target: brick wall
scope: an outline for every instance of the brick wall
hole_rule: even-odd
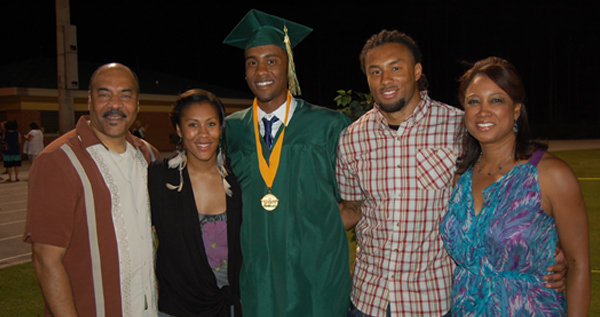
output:
[[[170,121],[168,112],[145,112],[141,111],[138,114],[137,119],[141,122],[142,126],[146,126],[146,137],[145,139],[160,151],[171,151],[175,149],[175,145],[171,144],[169,140],[169,135],[175,132]]]
[[[143,126],[147,125],[146,134],[146,140],[162,152],[175,150],[175,145],[170,142],[169,135],[175,132],[170,121],[169,114],[171,109],[170,102],[150,102],[146,105],[142,104],[140,112],[138,114],[137,119],[141,122]],[[0,118],[6,118],[6,120],[17,120],[19,127],[18,131],[23,134],[30,132],[29,123],[33,121],[41,125],[40,118],[42,110],[8,110],[0,112]],[[227,114],[243,109],[250,105],[252,101],[249,101],[242,106],[225,104]],[[52,131],[46,131],[44,134],[44,144],[47,145],[60,136]],[[75,119],[76,123],[79,119],[78,114]],[[145,106],[151,110],[144,110]]]
[[[23,133],[24,134],[28,133],[30,130],[29,124],[32,122],[36,122],[39,126],[40,124],[40,111],[38,110],[21,110],[19,115],[17,115],[17,120],[19,127],[19,132]]]

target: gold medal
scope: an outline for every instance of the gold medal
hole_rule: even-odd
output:
[[[277,208],[279,200],[277,197],[269,192],[269,193],[264,196],[261,200],[261,204],[264,209],[268,211],[271,211]]]
[[[271,211],[277,208],[279,200],[276,196],[271,193],[271,188],[273,184],[279,164],[283,141],[285,130],[285,125],[287,121],[290,107],[291,95],[288,93],[286,105],[286,112],[285,119],[283,122],[282,131],[272,150],[269,160],[269,164],[267,164],[265,159],[262,154],[262,148],[260,140],[257,116],[258,110],[257,99],[255,98],[253,105],[253,120],[259,167],[260,173],[268,188],[268,192],[261,200],[261,204],[264,209],[268,211]]]

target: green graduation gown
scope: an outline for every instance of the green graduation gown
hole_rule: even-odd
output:
[[[226,119],[227,141],[232,167],[242,188],[243,202],[243,221],[241,231],[242,252],[244,257],[240,279],[241,298],[244,316],[346,316],[350,301],[349,297],[351,285],[348,257],[348,244],[338,205],[339,194],[335,176],[335,160],[339,133],[351,122],[346,116],[335,111],[313,105],[298,99],[298,103],[289,124],[286,128],[279,167],[271,191],[279,200],[278,208],[270,212],[262,208],[260,199],[267,193],[267,187],[259,171],[254,132],[252,108],[232,114]],[[260,137],[267,163],[270,152]],[[275,141],[281,136],[281,127]]]

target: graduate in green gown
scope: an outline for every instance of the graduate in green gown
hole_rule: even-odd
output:
[[[243,312],[244,316],[347,316],[351,284],[348,263],[348,244],[338,205],[340,199],[335,178],[335,159],[339,133],[351,122],[345,115],[292,97],[300,92],[293,67],[291,49],[313,30],[252,9],[223,42],[245,50],[245,69],[247,84],[256,97],[252,107],[231,115],[226,119],[227,139],[232,167],[241,185],[243,198],[243,220],[241,234],[243,261],[240,283]]]

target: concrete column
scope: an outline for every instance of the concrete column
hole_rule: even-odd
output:
[[[78,89],[77,53],[76,34],[75,27],[70,25],[70,15],[69,0],[56,0],[57,54],[57,80],[59,111],[59,132],[63,134],[71,130],[75,127],[74,109],[74,103],[72,93],[72,89]]]

